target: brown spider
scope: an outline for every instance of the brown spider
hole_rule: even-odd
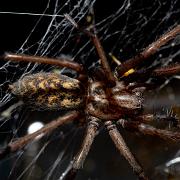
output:
[[[0,158],[4,157],[8,154],[17,151],[25,146],[37,136],[41,134],[46,134],[65,123],[79,119],[88,119],[87,130],[79,153],[74,157],[71,170],[66,175],[65,179],[74,179],[79,169],[81,169],[95,137],[99,129],[99,125],[103,123],[116,147],[129,163],[136,175],[141,179],[148,179],[145,174],[142,167],[133,155],[127,146],[120,133],[117,129],[116,125],[121,125],[123,128],[158,137],[178,141],[180,140],[180,133],[155,128],[147,124],[151,121],[156,118],[153,114],[142,114],[143,106],[143,98],[142,93],[147,87],[146,83],[125,85],[125,82],[118,79],[121,77],[131,69],[136,67],[152,55],[162,46],[171,40],[180,33],[180,24],[173,29],[162,36],[156,41],[148,46],[145,50],[138,55],[122,64],[117,66],[116,71],[116,76],[114,76],[109,65],[104,51],[93,27],[93,31],[89,30],[83,30],[91,39],[96,49],[101,62],[101,67],[92,77],[88,77],[82,65],[67,59],[57,59],[34,56],[22,55],[6,53],[3,58],[5,60],[18,61],[22,61],[55,65],[61,67],[66,67],[76,71],[79,75],[76,80],[69,77],[52,73],[39,73],[23,77],[13,84],[9,86],[12,93],[22,99],[25,103],[37,108],[50,110],[67,109],[71,110],[69,113],[49,123],[39,130],[34,133],[24,136],[13,142],[11,142],[0,152]],[[149,71],[148,72],[148,76],[167,76],[180,73],[180,64],[175,65]],[[76,28],[80,29],[76,23],[67,14],[66,17]],[[135,70],[131,75],[138,74]],[[171,118],[177,120],[173,117],[167,117],[167,119]],[[144,71],[147,75],[146,68]],[[83,110],[80,110],[81,106]]]

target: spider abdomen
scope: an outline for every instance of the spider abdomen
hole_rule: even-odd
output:
[[[12,93],[22,99],[24,103],[26,103],[32,107],[43,109],[55,110],[62,109],[73,109],[77,108],[83,104],[82,91],[81,86],[80,88],[80,83],[78,80],[70,78],[66,76],[53,73],[36,73],[38,74],[28,75],[19,80],[11,85],[10,86]]]

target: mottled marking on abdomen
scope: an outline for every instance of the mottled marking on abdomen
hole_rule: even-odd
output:
[[[54,92],[50,92],[34,96],[30,98],[25,97],[24,100],[24,102],[28,103],[28,105],[32,108],[30,109],[38,108],[38,110],[55,110],[72,109],[76,109],[82,106],[83,104],[83,97],[78,95],[74,93],[60,93],[56,91]]]
[[[61,109],[74,109],[80,107],[83,103],[82,86],[81,86],[79,81],[75,79],[73,79],[63,75],[59,75],[54,73],[36,73],[38,74],[29,75],[24,77],[15,83],[11,85],[10,86],[12,93],[22,99],[22,100],[33,108],[33,107],[41,109],[47,109],[52,110],[52,109],[56,110]]]

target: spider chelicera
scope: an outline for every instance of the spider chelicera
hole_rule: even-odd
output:
[[[148,85],[145,83],[138,83],[134,79],[134,83],[128,84],[124,80],[120,80],[121,77],[128,76],[134,76],[135,79],[142,75],[137,69],[130,73],[129,70],[136,68],[139,64],[143,62],[152,55],[156,53],[160,47],[164,45],[180,33],[180,25],[175,27],[175,28],[161,36],[158,40],[151,44],[141,53],[129,60],[117,66],[116,71],[116,77],[112,71],[106,57],[102,46],[95,32],[95,28],[83,30],[91,39],[97,51],[101,64],[101,66],[90,78],[81,64],[63,58],[59,59],[6,53],[3,58],[5,60],[30,62],[55,65],[61,67],[65,67],[74,70],[78,73],[78,77],[75,79],[59,74],[51,73],[39,73],[25,76],[9,86],[13,94],[17,96],[27,104],[40,109],[56,110],[61,109],[70,110],[70,112],[49,123],[39,130],[34,133],[24,136],[13,142],[10,142],[0,153],[0,158],[4,158],[7,154],[15,152],[22,148],[30,142],[37,136],[41,134],[46,134],[63,124],[80,119],[86,119],[85,123],[88,120],[86,133],[81,147],[78,154],[74,157],[71,169],[64,178],[67,179],[74,179],[79,169],[81,169],[95,137],[99,129],[100,125],[104,125],[116,147],[129,163],[136,175],[141,179],[148,179],[142,167],[131,152],[122,137],[116,126],[119,125],[128,130],[140,132],[140,133],[176,141],[180,141],[180,133],[166,130],[158,129],[148,124],[150,122],[156,118],[154,114],[143,114],[143,97],[142,92],[147,89]],[[162,68],[152,70],[144,69],[143,72],[147,77],[157,76],[168,76],[180,73],[180,63]],[[66,15],[66,17],[75,27],[80,29],[76,23],[70,17]],[[168,120],[171,119],[175,122],[176,126],[178,122],[176,118],[171,116],[171,117],[164,118]]]

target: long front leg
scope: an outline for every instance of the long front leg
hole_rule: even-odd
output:
[[[171,40],[180,33],[180,25],[178,25],[170,31],[161,36],[160,38],[151,44],[142,52],[133,58],[130,59],[126,61],[117,67],[116,72],[117,70],[118,78],[122,76],[123,74],[129,70],[129,69],[134,68],[144,61],[145,60],[154,54],[158,51],[160,47],[164,45]]]
[[[9,154],[17,151],[22,148],[33,140],[38,136],[40,135],[44,135],[51,132],[53,130],[59,127],[64,124],[74,120],[80,117],[81,116],[79,112],[75,111],[72,111],[62,117],[60,117],[57,119],[53,121],[52,121],[44,126],[44,127],[37,131],[33,133],[20,138],[17,140],[13,142],[11,142],[2,150],[0,150],[0,159],[4,158],[5,156]]]
[[[64,174],[66,180],[71,180],[75,179],[76,175],[78,171],[78,170],[82,168],[85,160],[87,156],[91,146],[97,133],[99,125],[99,121],[98,119],[94,117],[90,117],[90,121],[87,128],[86,134],[83,141],[81,148],[77,155],[75,156],[73,161],[71,170],[65,175]],[[63,179],[63,177],[59,178],[62,179]]]
[[[95,26],[94,22],[93,25],[93,29],[92,27],[93,32],[89,31],[90,30],[85,30],[81,29],[75,21],[67,14],[65,14],[65,17],[74,27],[88,35],[91,39],[94,45],[100,59],[102,66],[103,69],[105,73],[107,84],[107,86],[112,87],[116,85],[116,81],[115,77],[114,77],[109,64],[105,54],[104,50],[98,37],[96,33]]]
[[[133,169],[133,170],[138,176],[140,180],[147,180],[148,178],[146,177],[142,167],[137,161],[126,144],[123,138],[119,132],[114,124],[113,125],[111,121],[106,121],[105,124],[111,138],[115,144],[120,153],[122,154],[129,163]]]
[[[5,53],[3,57],[2,58],[3,60],[12,61],[30,62],[34,63],[47,64],[54,65],[60,67],[66,67],[71,69],[81,74],[85,73],[84,72],[84,69],[82,65],[66,58],[52,58],[37,56],[32,56],[21,54],[15,54],[9,53]]]
[[[147,81],[150,77],[160,78],[163,77],[167,77],[175,75],[179,75],[180,73],[180,63],[176,64],[175,64],[159,68],[155,69],[151,68],[145,68],[138,70],[136,70],[136,71],[132,73],[127,76],[123,76],[122,79],[123,80],[126,82],[131,82],[138,81],[143,82]],[[155,84],[157,85],[153,88],[158,87],[159,87],[159,84]],[[150,88],[150,83],[149,86]],[[140,77],[142,78],[139,78]]]

